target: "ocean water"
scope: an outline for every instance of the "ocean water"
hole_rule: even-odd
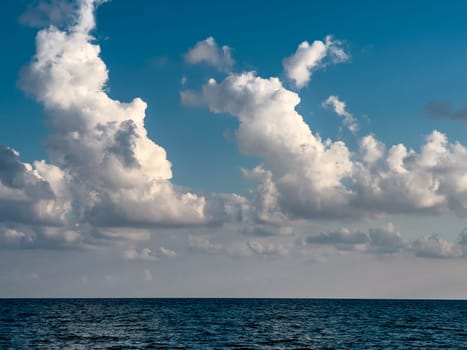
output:
[[[19,300],[5,299],[0,301],[0,349],[327,349],[467,349],[467,302],[461,301],[344,300],[306,299],[45,299]]]

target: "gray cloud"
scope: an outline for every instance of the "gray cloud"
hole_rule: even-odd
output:
[[[368,230],[369,242],[370,240],[369,251],[377,253],[394,253],[399,251],[405,249],[407,244],[404,241],[400,233],[397,231],[392,223],[390,223],[382,227],[376,228],[372,228]]]
[[[337,230],[324,232],[308,236],[305,240],[306,243],[314,245],[330,245],[335,247],[340,250],[357,250],[377,254],[392,254],[403,250],[407,248],[407,245],[397,231],[392,223],[389,223],[381,227],[375,228],[370,228],[367,233],[358,230],[354,230],[344,227]]]
[[[416,256],[426,258],[459,258],[465,256],[464,248],[462,245],[442,239],[437,235],[433,235],[418,239],[413,242],[411,246],[412,251],[414,252]]]
[[[450,101],[434,101],[427,103],[424,107],[424,112],[431,116],[446,118],[454,120],[467,120],[467,108],[455,109]]]
[[[335,245],[339,246],[346,245],[366,244],[369,240],[368,234],[358,231],[354,231],[347,228],[341,228],[335,231],[323,232],[318,234],[309,236],[306,240],[308,243],[315,244],[328,244]]]

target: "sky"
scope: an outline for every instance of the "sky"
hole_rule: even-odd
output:
[[[467,30],[464,24],[466,2],[412,1],[342,3],[338,1],[257,1],[215,2],[119,0],[8,0],[0,3],[0,39],[6,49],[0,61],[0,297],[244,297],[465,298],[467,257],[467,102]]]

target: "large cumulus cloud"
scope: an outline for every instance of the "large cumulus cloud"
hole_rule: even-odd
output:
[[[6,147],[0,148],[0,201],[2,220],[10,222],[10,226],[31,223],[46,226],[62,227],[63,232],[70,228],[79,232],[88,232],[100,227],[123,226],[178,226],[207,223],[210,219],[205,211],[206,199],[202,196],[180,189],[171,182],[172,175],[171,164],[164,149],[149,138],[144,124],[146,103],[138,97],[127,103],[110,98],[106,90],[108,75],[107,67],[100,57],[100,47],[95,43],[91,33],[95,26],[94,10],[103,1],[79,0],[70,24],[61,29],[53,25],[39,31],[36,38],[36,53],[30,64],[21,72],[20,87],[44,105],[49,115],[49,121],[52,133],[48,141],[49,162],[22,163],[17,152]]]
[[[319,218],[372,217],[376,215],[396,213],[439,213],[451,211],[460,216],[467,215],[467,189],[466,185],[467,149],[459,143],[449,143],[445,134],[435,130],[427,136],[419,152],[400,144],[388,147],[371,134],[358,139],[359,149],[353,151],[342,141],[324,140],[306,124],[296,108],[300,101],[298,94],[286,89],[278,78],[261,78],[252,71],[229,75],[220,83],[212,79],[204,86],[202,92],[209,109],[215,113],[227,113],[238,118],[240,124],[236,134],[237,145],[243,153],[259,156],[264,162],[247,174],[260,182],[259,191],[260,202],[259,213],[282,213],[293,218]]]

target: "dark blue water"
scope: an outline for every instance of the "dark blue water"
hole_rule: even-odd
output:
[[[467,349],[467,301],[433,301],[274,299],[62,299],[29,300],[0,300],[0,349],[392,349]]]

